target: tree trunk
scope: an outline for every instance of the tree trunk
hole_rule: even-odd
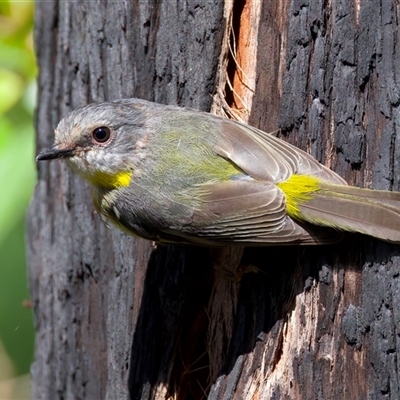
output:
[[[31,291],[36,323],[36,353],[32,371],[33,399],[339,399],[400,399],[399,357],[400,328],[400,248],[362,235],[349,234],[337,245],[314,247],[227,248],[215,250],[186,246],[158,246],[103,226],[91,203],[89,186],[70,172],[63,162],[39,163],[39,180],[28,216],[28,253]],[[52,144],[54,126],[69,110],[91,102],[132,96],[207,110],[244,120],[268,132],[280,129],[279,136],[303,148],[344,177],[351,184],[382,189],[400,190],[398,142],[400,91],[397,81],[400,52],[398,32],[399,8],[397,2],[357,2],[310,0],[233,1],[134,1],[69,2],[36,2],[36,45],[40,70],[37,118],[38,150]]]

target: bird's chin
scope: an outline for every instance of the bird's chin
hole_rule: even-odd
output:
[[[76,173],[82,176],[87,179],[87,176],[90,175],[90,171],[89,171],[87,163],[80,157],[76,155],[75,155],[65,160],[67,163],[72,170]]]

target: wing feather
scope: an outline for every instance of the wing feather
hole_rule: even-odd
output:
[[[230,160],[244,171],[255,179],[276,183],[287,180],[294,173],[316,176],[328,182],[342,185],[347,183],[341,177],[315,160],[312,156],[290,144],[274,136],[247,125],[241,124],[237,122],[228,120],[220,120],[220,136],[217,141],[215,149],[218,155]]]
[[[337,241],[337,236],[332,231],[324,229],[312,231],[306,227],[302,226],[287,216],[285,208],[284,195],[274,184],[267,182],[240,180],[221,183],[204,185],[198,188],[198,193],[193,193],[193,187],[191,194],[197,197],[198,203],[193,212],[192,221],[184,226],[176,227],[172,226],[164,231],[164,233],[178,235],[193,243],[199,243],[209,245],[225,245],[229,244],[252,245],[270,245],[294,243],[316,243]]]

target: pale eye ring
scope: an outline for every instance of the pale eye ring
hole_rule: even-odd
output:
[[[111,136],[111,132],[109,128],[105,126],[95,128],[92,132],[92,139],[95,144],[104,144],[106,143],[110,140]]]

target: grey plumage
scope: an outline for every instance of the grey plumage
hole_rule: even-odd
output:
[[[161,105],[136,99],[127,99],[106,103],[92,104],[74,111],[65,117],[56,128],[56,145],[38,155],[38,159],[66,158],[72,168],[93,184],[94,203],[101,215],[129,233],[153,240],[201,244],[210,246],[231,244],[246,245],[312,244],[335,242],[341,237],[340,230],[360,232],[393,242],[400,242],[400,193],[394,192],[378,191],[349,187],[341,177],[316,161],[313,157],[278,138],[250,126],[193,110]],[[101,134],[110,133],[106,141],[96,140],[95,129],[102,129]]]

